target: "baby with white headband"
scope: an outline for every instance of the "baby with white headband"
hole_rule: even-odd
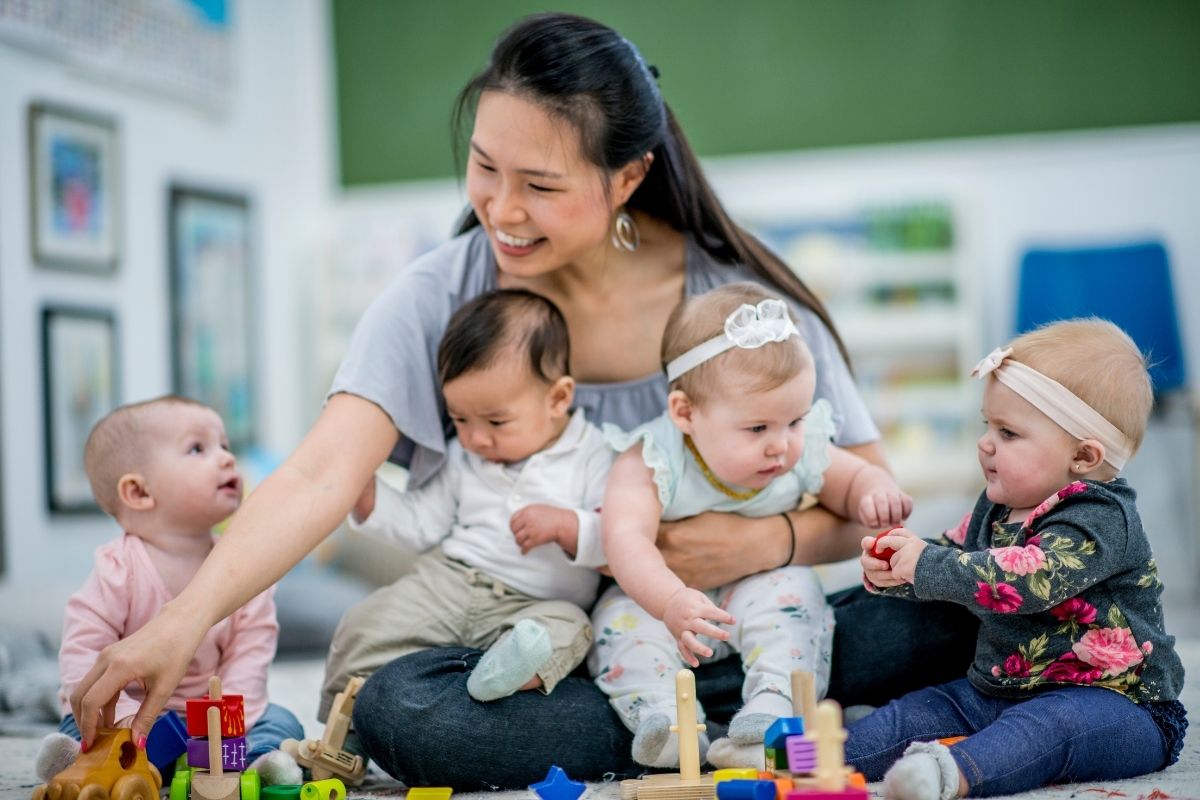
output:
[[[1155,563],[1135,505],[1135,492],[1118,473],[1140,444],[1154,399],[1145,360],[1130,337],[1110,322],[1090,318],[1056,323],[1026,334],[982,360],[973,373],[985,382],[982,407],[985,429],[977,449],[987,488],[960,524],[935,540],[925,541],[903,528],[878,539],[864,538],[862,561],[867,589],[891,596],[957,602],[982,621],[974,660],[965,679],[907,694],[850,726],[845,758],[873,781],[885,777],[885,797],[933,800],[1025,792],[1050,783],[1128,778],[1164,768],[1177,760],[1186,727],[1185,709],[1178,701],[1184,671],[1165,628]],[[935,740],[954,736],[968,737],[948,747]],[[894,551],[885,561],[872,555],[873,548]]]
[[[627,434],[609,426],[604,432],[620,454],[608,481],[601,518],[605,554],[617,584],[601,597],[592,616],[597,642],[588,658],[592,674],[634,736],[632,754],[637,763],[658,767],[678,766],[678,744],[668,728],[676,721],[674,676],[684,661],[693,666],[740,652],[744,669],[743,706],[731,722],[728,735],[711,744],[701,735],[701,746],[715,767],[762,766],[764,733],[777,717],[791,715],[790,673],[797,668],[813,673],[822,696],[828,683],[834,618],[812,568],[790,566],[791,554],[781,567],[704,593],[688,588],[668,567],[654,544],[660,520],[679,520],[711,510],[760,517],[795,510],[805,496],[841,516],[872,527],[899,525],[911,510],[911,502],[885,470],[829,442],[835,431],[831,404],[823,399],[814,402],[814,360],[783,303],[753,283],[735,283],[683,301],[668,319],[661,352],[670,387],[667,413]]]

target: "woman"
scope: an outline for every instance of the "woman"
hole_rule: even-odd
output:
[[[162,615],[133,636],[107,649],[71,699],[86,742],[111,714],[111,700],[131,680],[146,685],[147,698],[134,724],[135,738],[146,733],[208,627],[280,577],[340,524],[375,469],[390,455],[410,468],[410,481],[425,482],[442,464],[448,425],[440,404],[432,356],[449,315],[463,302],[494,287],[523,287],[553,299],[569,322],[577,400],[592,421],[632,426],[661,414],[667,393],[657,351],[667,316],[680,298],[732,281],[753,279],[789,295],[818,366],[817,396],[831,400],[838,429],[835,441],[876,463],[884,463],[876,430],[854,385],[832,324],[819,302],[783,263],[732,222],[716,199],[658,89],[654,74],[632,44],[604,25],[566,14],[544,14],[522,20],[499,40],[487,67],[460,94],[455,120],[475,112],[465,171],[470,210],[458,236],[403,271],[359,324],[321,416],[296,450],[246,501],[202,570]],[[397,659],[369,679],[356,700],[354,725],[369,755],[390,773],[412,785],[449,785],[462,789],[522,787],[540,778],[553,762],[578,779],[632,772],[628,734],[588,679],[570,677],[547,696],[527,691],[487,705],[471,702],[464,684],[479,652],[440,648]],[[852,556],[863,533],[820,508],[756,521],[712,513],[663,528],[659,543],[672,568],[691,585],[708,588],[787,563],[813,564]],[[853,657],[855,683],[879,681],[886,697],[906,690],[882,671],[900,658],[875,642]],[[889,601],[851,602],[851,613],[873,617],[858,630],[876,632]],[[845,656],[864,636],[847,640]],[[842,700],[859,701],[850,685]],[[897,636],[902,653],[911,645]]]

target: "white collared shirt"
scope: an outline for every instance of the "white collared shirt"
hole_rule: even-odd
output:
[[[360,524],[349,518],[350,528],[387,543],[399,543],[424,551],[440,544],[444,553],[534,598],[570,601],[587,609],[594,602],[599,577],[594,568],[606,564],[600,534],[600,508],[607,479],[615,455],[598,429],[586,421],[583,410],[575,411],[560,437],[549,447],[529,457],[519,468],[485,460],[463,449],[456,438],[450,442],[445,466],[424,487],[402,493],[376,479],[376,503],[370,516]],[[570,559],[557,544],[542,545],[523,555],[512,534],[509,521],[515,512],[535,502],[573,510],[579,522],[576,558]]]

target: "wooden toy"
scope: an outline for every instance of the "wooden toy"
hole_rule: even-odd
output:
[[[286,739],[281,744],[279,749],[292,755],[301,766],[309,769],[316,781],[336,777],[353,786],[359,785],[365,776],[366,764],[362,757],[342,750],[349,729],[355,698],[364,681],[362,677],[351,678],[344,690],[336,695],[330,711],[327,724],[320,741]]]
[[[223,771],[243,771],[246,766],[246,737],[240,737],[222,738],[220,742],[220,755]],[[208,740],[201,738],[193,738],[187,741],[187,762],[189,766],[205,769],[210,769]]]
[[[207,707],[207,720],[205,728],[208,732],[209,756],[210,765],[207,772],[197,770],[192,774],[191,800],[241,800],[241,776],[239,772],[224,772],[221,754],[222,709],[219,703],[210,703]],[[210,686],[210,698],[220,701],[219,687],[214,697]],[[189,721],[192,716],[189,710]],[[189,723],[189,731],[193,729]]]
[[[330,778],[306,783],[301,787],[300,794],[301,800],[344,800],[346,796],[346,787],[340,779]]]
[[[679,736],[680,770],[679,774],[658,774],[622,781],[620,787],[620,800],[713,800],[717,791],[711,775],[701,775],[699,771],[699,743],[698,734],[705,726],[696,722],[695,679],[691,670],[683,669],[676,674],[677,724],[670,729]]]
[[[409,790],[406,796],[406,800],[450,800],[453,790],[449,787],[417,787]]]
[[[536,793],[541,800],[576,800],[585,791],[586,787],[584,783],[571,780],[562,768],[552,765],[549,769],[546,776],[542,782],[532,784],[528,788]]]
[[[283,784],[262,787],[260,795],[261,800],[300,800],[302,786],[299,784]]]
[[[188,736],[186,726],[175,712],[167,711],[158,718],[148,734],[146,746],[146,751],[149,761],[154,764],[161,774],[181,756],[187,751]]]
[[[719,769],[713,772],[713,781],[716,786],[724,781],[733,780],[758,780],[760,777],[758,770],[751,768],[729,768],[725,769]]]
[[[159,771],[147,758],[145,751],[136,747],[127,728],[112,730],[102,730],[98,732],[87,753],[81,753],[70,767],[53,777],[48,783],[37,786],[33,791],[32,800],[49,800],[69,797],[87,800],[158,800],[162,783]]]
[[[776,796],[776,787],[773,781],[756,779],[751,780],[747,779],[737,779],[718,782],[716,791],[718,800],[773,800]]]
[[[844,744],[847,734],[842,725],[841,707],[830,699],[817,704],[816,710],[812,717],[812,724],[805,737],[814,741],[816,752],[816,765],[811,780],[795,780],[796,788],[786,794],[786,800],[869,800],[870,796],[866,789],[856,785],[852,778],[852,771],[844,764]]]
[[[211,718],[207,711],[211,708],[217,708],[220,713],[218,727],[218,735],[224,738],[245,736],[244,704],[242,695],[221,695],[220,680],[216,675],[209,680],[209,694],[199,698],[186,700],[186,718],[188,734],[193,737],[206,737],[209,733],[208,725]]]

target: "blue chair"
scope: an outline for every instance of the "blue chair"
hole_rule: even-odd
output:
[[[1111,247],[1068,249],[1037,248],[1027,251],[1020,264],[1016,328],[1021,333],[1056,320],[1088,316],[1104,318],[1124,329],[1147,357],[1156,397],[1187,386],[1186,368],[1166,249],[1158,242],[1148,242]]]

